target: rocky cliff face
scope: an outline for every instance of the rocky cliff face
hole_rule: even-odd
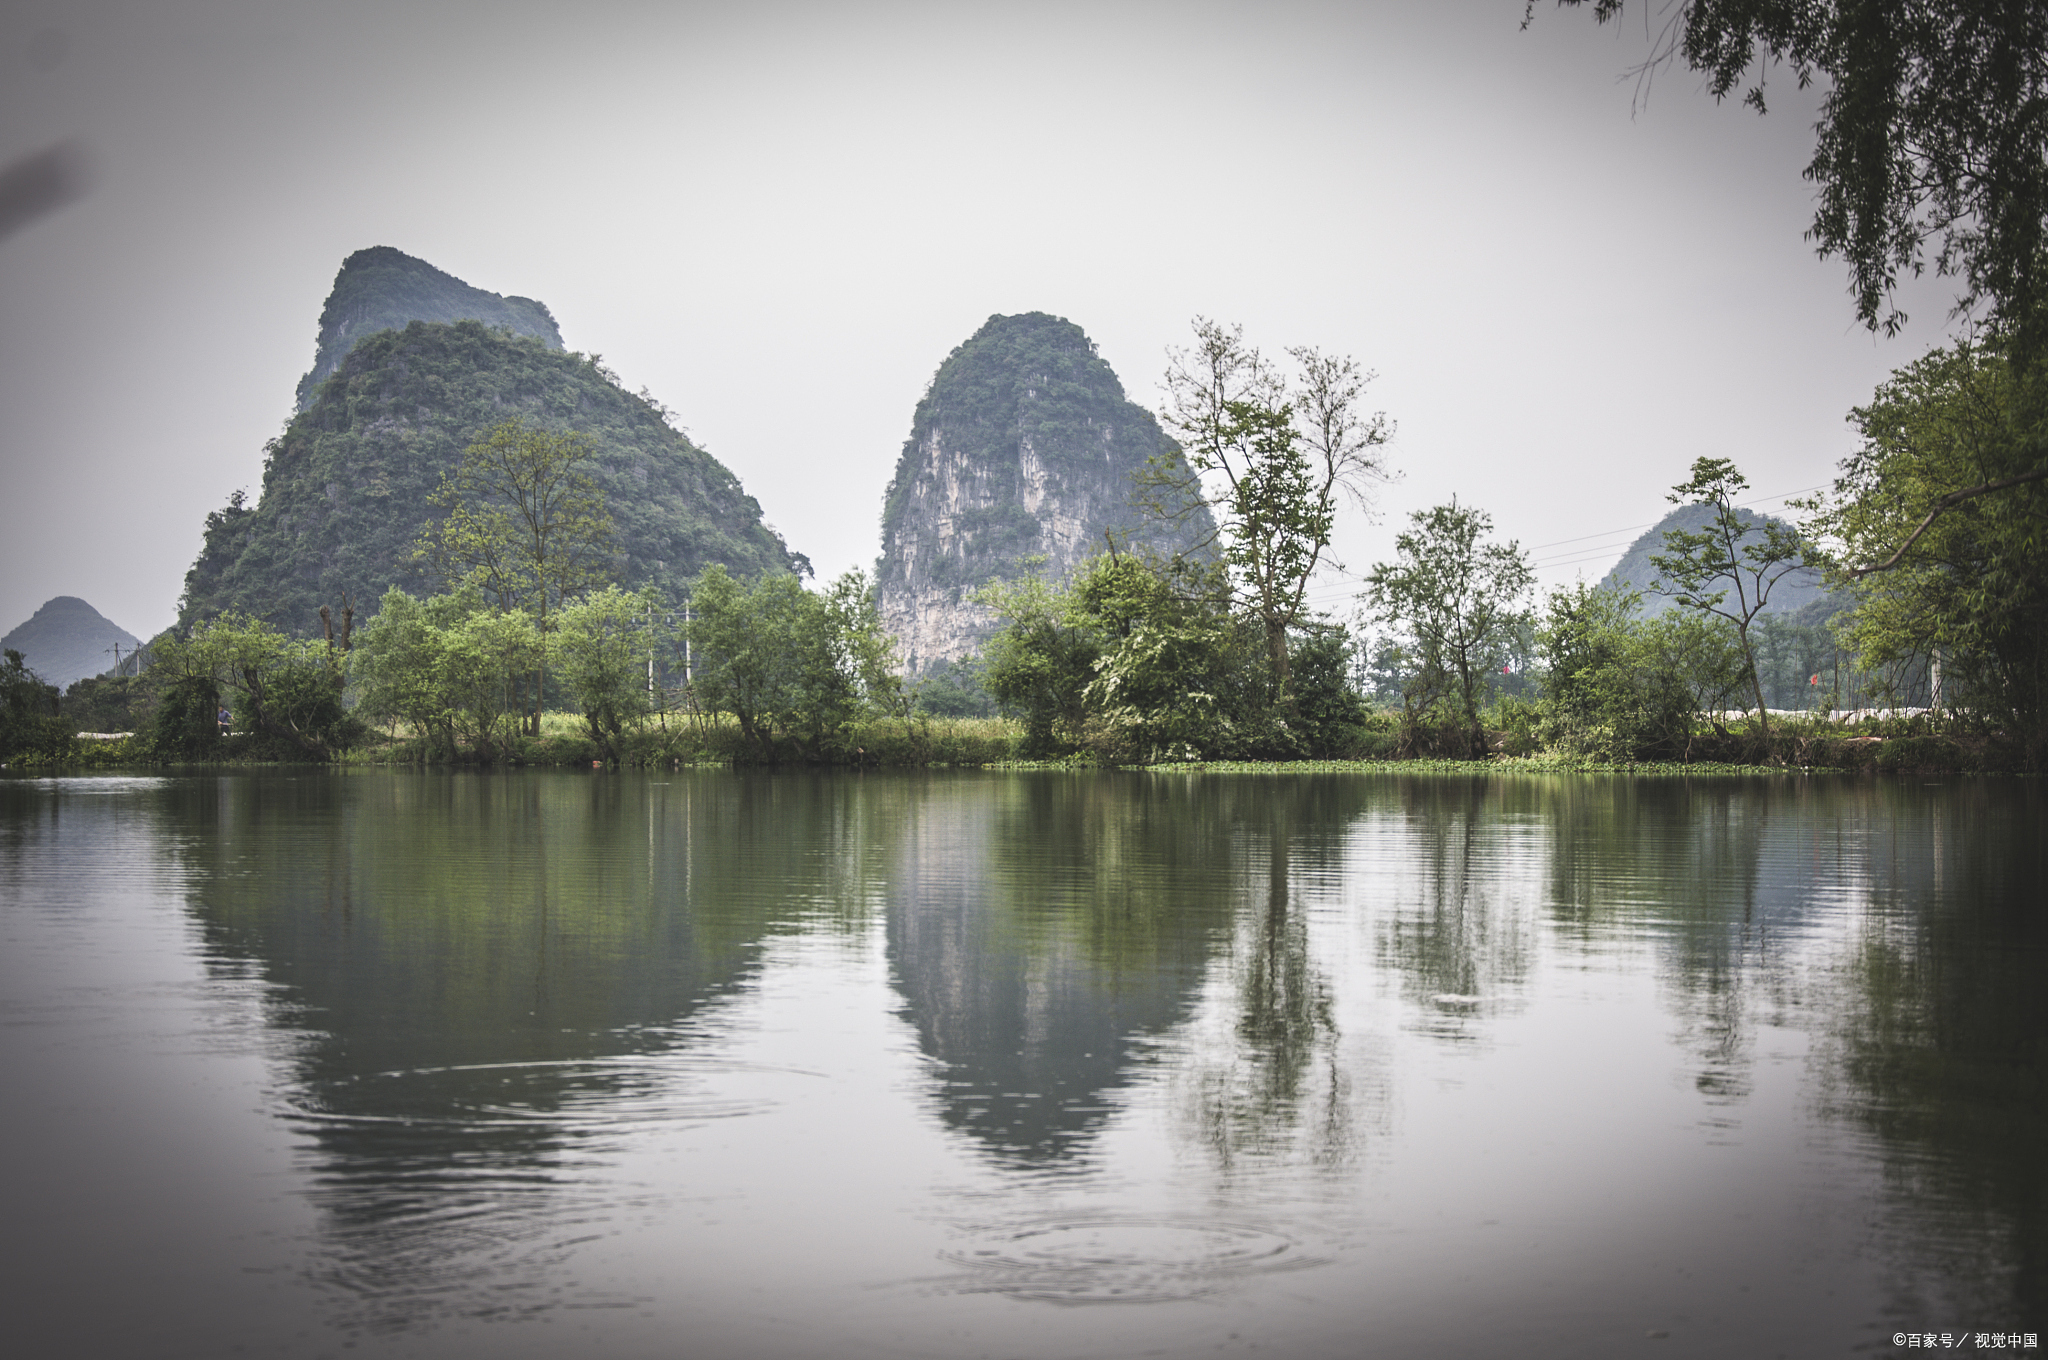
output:
[[[343,262],[321,315],[314,365],[297,385],[297,406],[302,412],[312,404],[320,386],[358,341],[383,330],[401,328],[414,320],[445,323],[470,319],[537,339],[551,349],[564,348],[557,324],[545,304],[525,297],[508,297],[475,288],[425,262],[385,245],[354,252]]]
[[[616,531],[615,578],[628,587],[654,586],[679,599],[690,577],[715,562],[742,576],[810,568],[763,521],[760,507],[728,469],[673,428],[661,406],[625,391],[595,360],[534,337],[469,319],[446,324],[415,320],[357,339],[311,401],[267,448],[261,499],[246,505],[240,495],[207,519],[203,549],[187,576],[180,626],[235,608],[262,618],[291,634],[307,635],[319,627],[319,606],[339,607],[345,595],[367,610],[394,584],[416,593],[439,586],[416,569],[411,548],[436,509],[428,498],[471,443],[500,423],[518,416],[534,427],[583,434],[595,450],[588,472],[603,490]]]
[[[1154,455],[1179,453],[1148,411],[1127,400],[1117,377],[1078,325],[1041,312],[993,317],[942,363],[916,413],[885,502],[878,582],[881,614],[910,675],[975,653],[994,626],[993,612],[971,601],[976,587],[1033,570],[1032,558],[1044,558],[1040,571],[1056,581],[1108,543],[1176,552],[1210,535],[1205,510],[1172,527],[1149,523],[1136,507],[1134,477]]]

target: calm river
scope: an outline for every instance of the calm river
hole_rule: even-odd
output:
[[[2039,781],[1061,773],[741,774],[718,772],[111,777],[0,781],[0,1162],[6,1206],[0,1350],[26,1357],[900,1357],[1805,1357],[2030,1345],[2048,1330],[2048,796]]]

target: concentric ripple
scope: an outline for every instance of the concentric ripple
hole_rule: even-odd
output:
[[[1045,1220],[984,1233],[964,1247],[941,1254],[969,1274],[948,1282],[958,1292],[995,1293],[1062,1304],[1149,1303],[1185,1300],[1207,1295],[1249,1276],[1323,1264],[1287,1236],[1255,1227],[1211,1220],[1129,1217]]]

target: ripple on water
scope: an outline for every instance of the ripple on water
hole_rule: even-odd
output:
[[[1042,1220],[979,1232],[967,1245],[942,1253],[943,1258],[966,1273],[946,1282],[956,1292],[989,1293],[1069,1305],[1171,1302],[1206,1296],[1246,1277],[1324,1264],[1289,1237],[1265,1229],[1207,1219],[1101,1216]]]

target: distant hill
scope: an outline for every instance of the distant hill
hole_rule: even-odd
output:
[[[62,690],[77,680],[102,674],[116,666],[115,647],[124,658],[141,646],[140,640],[99,614],[89,603],[77,597],[59,596],[48,601],[30,618],[0,639],[0,648],[21,651],[28,667],[46,682]]]
[[[310,403],[267,448],[261,494],[254,506],[237,497],[207,517],[202,550],[186,577],[179,625],[237,608],[298,636],[318,629],[318,608],[353,598],[360,620],[394,583],[416,593],[439,584],[419,574],[410,556],[420,531],[436,513],[428,498],[473,441],[515,415],[541,429],[579,432],[595,447],[590,473],[603,490],[617,532],[616,577],[628,587],[655,586],[678,599],[688,579],[715,562],[742,576],[809,569],[809,561],[789,550],[732,473],[673,427],[665,410],[646,396],[628,393],[591,357],[562,351],[547,339],[468,319],[447,323],[417,320],[356,339]],[[346,265],[336,295],[353,285]]]
[[[1176,534],[1147,523],[1135,505],[1133,476],[1156,454],[1177,449],[1149,412],[1127,399],[1117,376],[1078,325],[1043,312],[992,317],[943,361],[918,406],[885,501],[877,582],[880,611],[911,675],[974,653],[994,627],[993,613],[970,599],[977,586],[1027,571],[1026,559],[1042,558],[1045,577],[1057,581],[1082,560],[1106,550],[1105,532],[1114,532],[1118,546],[1148,545],[1169,553],[1212,535],[1208,512],[1199,506]]]
[[[404,327],[414,320],[446,323],[469,319],[535,338],[556,351],[564,347],[556,322],[545,305],[530,298],[504,296],[475,288],[426,262],[384,245],[357,251],[343,262],[321,315],[314,364],[297,386],[297,406],[302,412],[310,407],[320,386],[357,342],[379,331]]]
[[[1649,560],[1651,554],[1664,552],[1664,536],[1673,529],[1698,530],[1713,521],[1715,511],[1703,504],[1677,507],[1634,542],[1620,561],[1602,578],[1598,585],[1634,588],[1642,594],[1642,616],[1655,616],[1676,605],[1675,600],[1654,590],[1659,575]],[[1847,601],[1838,599],[1822,585],[1819,571],[1798,567],[1772,588],[1765,614],[1781,616],[1800,615],[1800,622],[1821,622]],[[1737,516],[1744,525],[1785,521],[1738,508]]]

